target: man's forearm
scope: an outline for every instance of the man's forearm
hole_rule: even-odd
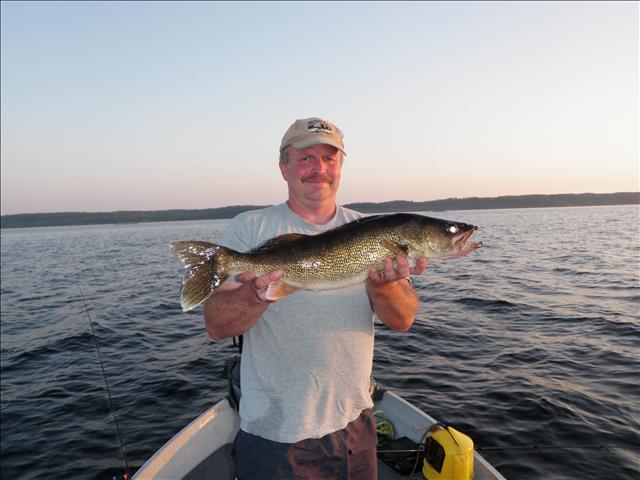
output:
[[[267,289],[270,283],[280,280],[284,274],[284,270],[278,269],[259,276],[252,272],[246,272],[224,282],[214,293],[204,305],[205,329],[214,340],[241,335],[247,331],[255,324],[271,302],[266,299]]]
[[[255,324],[269,304],[259,299],[247,284],[236,289],[219,291],[214,293],[204,305],[204,314],[206,330],[214,341],[243,334]]]
[[[412,326],[418,308],[419,302],[416,294],[406,279],[401,279],[397,281],[381,284],[375,284],[368,279],[366,283],[367,291],[369,295],[374,311],[380,320],[388,326],[393,329],[405,332]]]

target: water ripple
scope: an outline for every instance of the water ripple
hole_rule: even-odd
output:
[[[430,263],[425,275],[414,279],[421,305],[414,327],[404,335],[377,324],[374,375],[380,384],[392,388],[437,418],[469,434],[478,447],[506,448],[483,453],[507,478],[624,479],[640,477],[637,455],[640,435],[640,314],[640,251],[636,234],[610,236],[611,222],[638,226],[638,207],[449,212],[455,219],[480,225],[478,236],[488,245],[467,258]],[[122,472],[122,461],[85,312],[77,286],[81,286],[95,328],[129,460],[134,469],[182,427],[224,394],[227,385],[221,369],[233,349],[230,341],[212,342],[205,334],[200,310],[183,313],[178,301],[182,268],[170,255],[166,244],[182,237],[216,240],[226,221],[189,222],[33,229],[2,231],[2,270],[1,402],[2,478],[109,478]],[[522,446],[564,446],[616,444],[611,450],[521,450]],[[562,233],[569,229],[583,241],[577,246]],[[44,252],[50,255],[30,258],[15,252]]]

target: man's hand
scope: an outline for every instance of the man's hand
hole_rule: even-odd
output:
[[[374,268],[370,269],[368,278],[366,282],[366,288],[374,310],[379,319],[389,327],[400,331],[405,332],[412,326],[419,304],[417,296],[408,282],[400,281],[407,278],[411,275],[421,275],[424,271],[428,261],[424,258],[419,258],[414,268],[410,268],[408,260],[404,255],[397,255],[395,269],[393,263],[393,259],[388,257],[384,259],[383,271],[379,271]]]
[[[239,283],[249,288],[253,293],[257,299],[263,302],[272,303],[273,301],[265,299],[268,286],[270,283],[280,280],[284,275],[284,271],[280,269],[270,272],[261,276],[256,276],[255,272],[246,272],[235,277],[234,280]]]
[[[397,255],[395,259],[396,261],[396,267],[393,266],[393,259],[389,257],[384,258],[384,266],[382,272],[372,267],[369,271],[368,281],[374,285],[379,285],[407,278],[411,275],[421,275],[427,267],[427,260],[424,258],[419,258],[414,268],[410,268],[407,257],[403,255]]]
[[[247,272],[225,281],[204,304],[204,315],[206,328],[210,336],[215,340],[240,335],[246,332],[255,324],[271,302],[266,299],[266,293],[269,283],[276,281],[284,276],[284,270],[275,270],[264,275],[258,276],[253,272]]]

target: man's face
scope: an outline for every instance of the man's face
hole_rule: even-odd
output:
[[[331,200],[335,202],[335,198],[340,181],[343,154],[335,147],[323,144],[319,144],[303,149],[298,149],[292,146],[288,146],[288,163],[279,162],[282,175],[289,187],[289,195],[301,201],[320,201]]]

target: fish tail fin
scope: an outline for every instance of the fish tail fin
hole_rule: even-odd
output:
[[[181,304],[183,311],[188,311],[196,307],[205,301],[219,285],[223,283],[229,276],[225,269],[226,257],[234,251],[212,243],[197,241],[181,241],[170,244],[171,250],[184,265],[186,271],[183,277],[181,295]]]

